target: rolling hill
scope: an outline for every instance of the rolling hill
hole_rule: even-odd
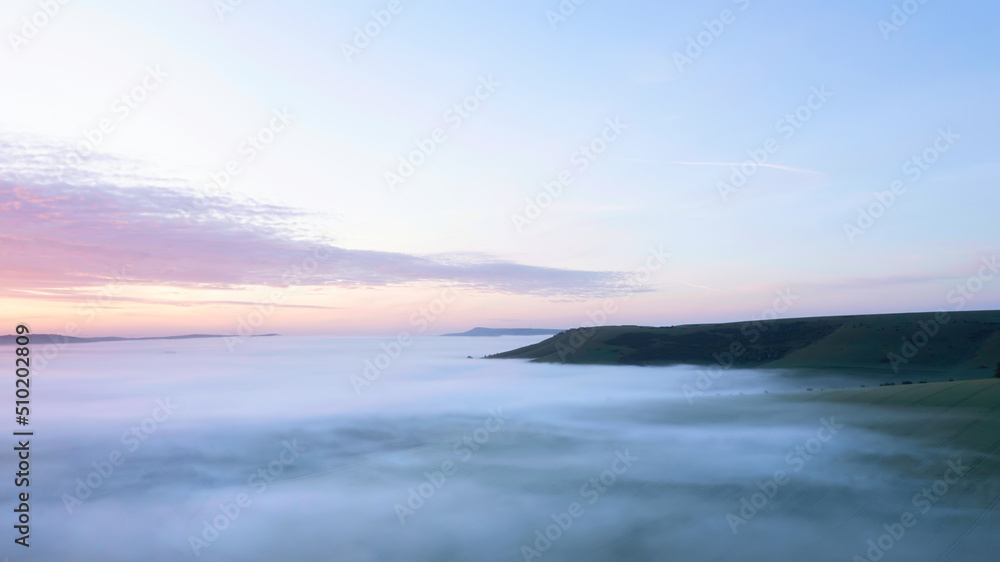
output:
[[[969,311],[971,312],[886,314],[805,318],[667,327],[612,326],[569,330],[533,345],[493,355],[488,358],[519,358],[542,362],[582,364],[667,365],[675,364],[716,365],[726,368],[855,369],[895,372],[964,373],[991,377],[1000,359],[1000,311]]]

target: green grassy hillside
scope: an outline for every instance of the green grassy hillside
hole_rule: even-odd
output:
[[[568,330],[534,345],[490,356],[494,358],[523,358],[537,361],[582,364],[666,365],[672,364],[717,365],[725,367],[819,369],[858,369],[905,373],[960,373],[982,377],[992,376],[1000,358],[1000,311],[973,311],[942,314],[926,313],[824,317],[736,323],[661,327],[617,326]]]

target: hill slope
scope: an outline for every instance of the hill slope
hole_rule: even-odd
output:
[[[991,376],[1000,358],[1000,311],[973,311],[942,314],[923,313],[825,317],[734,323],[663,327],[615,326],[569,330],[537,344],[490,356],[494,358],[524,358],[536,361],[587,364],[662,365],[680,364],[778,368],[857,369],[942,372],[990,369],[981,376]]]

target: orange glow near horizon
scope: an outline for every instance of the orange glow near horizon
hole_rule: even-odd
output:
[[[196,289],[161,286],[126,286],[113,296],[91,288],[53,298],[40,295],[30,298],[0,298],[0,333],[12,332],[15,325],[25,323],[36,333],[51,333],[89,337],[115,336],[128,337],[166,336],[199,333],[228,335],[240,333],[298,335],[392,335],[404,330],[416,336],[464,331],[479,326],[498,328],[568,328],[598,324],[612,325],[635,324],[659,326],[698,323],[742,321],[761,317],[776,298],[774,291],[731,291],[723,293],[701,291],[676,282],[674,292],[571,301],[535,296],[507,295],[462,288],[457,294],[442,286],[399,286],[359,289],[320,287],[246,287],[238,290]],[[815,294],[798,292],[799,301],[779,317],[909,311],[904,300],[887,300],[866,295],[843,293],[818,301]],[[871,309],[841,310],[845,302],[859,302],[870,301]],[[613,314],[600,313],[607,302]]]

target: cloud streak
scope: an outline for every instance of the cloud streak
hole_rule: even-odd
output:
[[[699,162],[677,161],[672,161],[668,163],[679,165],[698,166],[709,166],[732,167],[743,165],[746,162],[738,163],[716,162]],[[765,164],[756,164],[757,166],[800,173],[818,175],[821,173],[816,171],[796,168],[785,166],[763,163]]]
[[[664,163],[676,165],[691,166],[737,167],[747,162],[717,162],[695,161],[666,161],[631,158],[622,158],[622,160],[644,163],[655,164],[660,164]],[[822,172],[773,164],[765,163],[761,164],[755,163],[757,166],[792,172],[814,175],[822,175]]]
[[[204,197],[168,188],[82,188],[64,185],[28,186],[0,182],[0,266],[5,272],[6,288],[38,291],[102,285],[112,281],[115,272],[124,271],[128,283],[224,289],[247,285],[288,286],[288,271],[318,250],[329,256],[310,272],[297,275],[297,284],[356,288],[424,282],[456,281],[481,290],[504,293],[556,296],[594,297],[612,293],[620,275],[614,273],[566,270],[523,265],[485,257],[424,257],[400,253],[348,249],[301,239],[294,224],[304,213],[292,209],[224,197]]]
[[[309,239],[301,225],[308,212],[230,196],[205,196],[192,189],[164,185],[142,187],[141,177],[131,175],[118,186],[100,173],[75,170],[64,173],[48,170],[59,158],[39,153],[12,166],[9,154],[1,154],[5,163],[0,168],[0,267],[4,272],[6,292],[45,297],[107,284],[121,271],[129,284],[219,289],[234,289],[249,286],[288,286],[288,271],[319,250],[327,257],[316,268],[295,277],[295,284],[353,288],[457,281],[465,286],[488,292],[591,299],[616,293],[622,279],[619,273],[569,270],[523,265],[481,255],[421,256],[401,253],[351,249]],[[88,178],[80,185],[66,180]],[[0,152],[11,147],[9,143],[0,145]]]

